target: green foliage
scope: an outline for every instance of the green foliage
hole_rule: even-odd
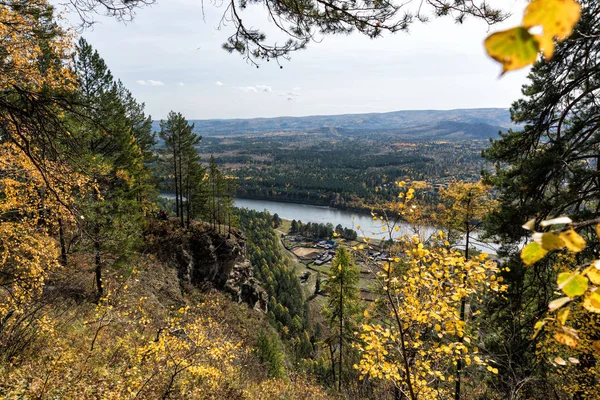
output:
[[[311,237],[317,239],[330,239],[334,236],[334,232],[333,225],[330,223],[325,224],[321,223],[313,223],[309,222],[305,224],[300,221],[293,220],[292,223],[290,233],[293,234],[299,234],[307,237]]]
[[[74,70],[80,85],[73,95],[73,102],[79,106],[75,113],[66,116],[74,145],[71,152],[74,167],[84,166],[84,173],[91,178],[91,187],[79,202],[81,231],[85,240],[78,243],[78,249],[93,251],[96,276],[96,283],[99,299],[103,294],[103,269],[112,266],[117,267],[130,259],[141,242],[141,234],[144,222],[143,215],[150,205],[149,201],[154,191],[150,182],[150,173],[145,165],[149,160],[150,147],[153,142],[153,136],[149,129],[149,117],[145,117],[142,105],[137,104],[120,82],[116,82],[103,59],[84,39],[80,39],[74,63]]]
[[[284,360],[284,354],[280,347],[280,341],[277,335],[267,333],[264,329],[259,332],[255,346],[260,362],[268,364],[268,375],[273,378],[283,378],[285,375]]]
[[[282,220],[277,213],[275,213],[272,218],[273,222],[273,228],[277,229],[282,224]]]
[[[306,321],[304,317],[304,304],[302,290],[294,269],[290,264],[289,258],[283,254],[279,238],[272,227],[272,218],[269,213],[243,209],[239,209],[238,213],[240,221],[240,228],[247,237],[247,255],[253,265],[255,275],[269,294],[269,302],[268,307],[271,312],[274,325],[285,337],[301,337],[306,326]]]
[[[342,389],[342,382],[350,380],[356,380],[358,375],[352,366],[358,361],[357,351],[351,347],[356,340],[354,333],[357,329],[363,309],[360,298],[358,285],[360,273],[358,267],[354,264],[350,251],[344,247],[339,247],[333,259],[325,289],[328,294],[327,306],[323,308],[323,312],[330,326],[331,334],[324,340],[331,349],[338,349],[332,352],[331,364],[332,376],[336,377],[333,354],[337,352],[337,369],[338,389]]]
[[[237,180],[231,176],[225,175],[219,167],[215,158],[211,156],[209,162],[206,179],[207,188],[206,188],[208,199],[205,209],[206,216],[209,220],[214,228],[220,229],[221,225],[227,225],[230,231],[231,226],[237,224],[236,218],[233,212],[234,200],[237,190]]]
[[[583,14],[571,38],[558,44],[551,60],[535,64],[523,89],[524,98],[514,103],[511,112],[513,119],[522,128],[505,133],[483,153],[486,158],[495,163],[496,173],[488,179],[498,192],[499,207],[488,219],[488,234],[498,239],[503,245],[498,255],[511,270],[502,274],[509,289],[505,300],[497,300],[486,312],[489,325],[487,349],[501,356],[505,376],[512,377],[497,383],[508,393],[520,392],[525,397],[536,397],[535,387],[518,388],[522,383],[531,379],[547,384],[557,376],[539,365],[541,360],[535,349],[542,337],[531,338],[536,329],[535,324],[546,316],[548,305],[554,298],[558,274],[574,270],[578,263],[566,262],[559,249],[568,244],[581,251],[581,242],[566,232],[549,236],[548,226],[541,225],[539,236],[521,252],[517,243],[522,243],[529,234],[521,228],[522,221],[530,221],[530,229],[539,222],[567,214],[574,220],[584,221],[597,217],[600,194],[597,166],[599,136],[594,88],[598,86],[598,37],[600,4],[594,1],[582,1]],[[582,263],[591,258],[597,246],[593,245],[574,256]],[[581,230],[580,235],[587,239],[593,235],[593,226]],[[572,293],[577,293],[581,290],[577,284]]]
[[[486,140],[466,140],[462,142],[444,141],[422,141],[398,139],[395,133],[370,133],[361,131],[353,134],[338,134],[333,136],[329,133],[310,135],[308,141],[305,134],[288,133],[284,137],[254,134],[222,138],[206,135],[198,149],[204,156],[213,155],[220,165],[235,164],[236,168],[226,172],[238,177],[239,186],[238,195],[242,197],[331,206],[342,209],[370,210],[377,201],[393,199],[396,194],[393,185],[394,180],[401,180],[408,176],[415,180],[426,180],[433,185],[447,183],[452,179],[475,180],[479,178],[481,170],[490,166],[481,157],[481,151],[488,145]],[[424,192],[418,195],[433,203],[436,193]],[[500,128],[486,126],[494,137]],[[478,133],[484,128],[476,126],[469,128]],[[460,127],[459,132],[468,128]]]
[[[161,120],[160,125],[161,130],[159,134],[166,146],[163,152],[162,162],[165,166],[169,183],[169,188],[175,192],[176,217],[180,218],[182,228],[186,223],[189,228],[193,208],[198,208],[198,203],[204,203],[202,187],[204,172],[200,165],[200,160],[195,147],[202,138],[193,132],[194,124],[190,125],[182,114],[171,111],[168,116],[167,120]]]

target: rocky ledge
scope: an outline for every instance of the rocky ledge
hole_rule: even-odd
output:
[[[268,295],[253,274],[253,267],[246,257],[245,237],[239,231],[233,230],[224,234],[220,233],[208,226],[200,223],[195,223],[188,229],[179,228],[176,220],[170,221],[153,221],[147,232],[147,250],[156,254],[160,260],[177,269],[180,282],[185,285],[191,285],[201,288],[207,288],[212,287],[229,293],[233,296],[235,301],[247,303],[255,309],[267,312]]]

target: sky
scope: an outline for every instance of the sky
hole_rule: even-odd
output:
[[[240,55],[227,53],[221,47],[233,30],[233,25],[218,27],[224,8],[215,6],[209,1],[204,2],[204,14],[201,0],[158,0],[157,4],[138,11],[133,21],[125,23],[99,16],[95,25],[81,33],[99,52],[115,76],[123,81],[154,119],[164,118],[172,110],[183,113],[188,119],[243,118],[382,112],[402,110],[498,107],[507,108],[521,96],[521,87],[526,81],[527,69],[507,74],[500,78],[501,67],[484,53],[483,40],[492,32],[518,25],[526,2],[522,0],[504,0],[495,2],[514,14],[509,20],[491,27],[472,18],[457,26],[451,18],[436,18],[425,24],[414,23],[407,34],[402,32],[372,40],[357,34],[323,37],[319,43],[310,43],[307,49],[293,54],[290,61],[282,60],[283,69],[273,62],[263,62],[259,68],[249,65]],[[268,20],[263,5],[251,5],[245,12],[243,19],[267,31],[268,37],[281,38]]]

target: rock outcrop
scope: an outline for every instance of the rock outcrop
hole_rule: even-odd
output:
[[[152,224],[148,232],[150,251],[155,252],[160,259],[177,269],[179,278],[182,283],[202,288],[212,287],[229,293],[233,296],[235,301],[248,303],[251,307],[266,312],[268,300],[267,294],[253,274],[253,267],[246,257],[245,239],[239,231],[235,230],[228,234],[222,235],[207,226],[197,223],[185,230],[178,228],[176,221],[157,221]]]

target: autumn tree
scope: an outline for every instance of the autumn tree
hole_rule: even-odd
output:
[[[487,214],[493,210],[495,202],[491,199],[490,187],[485,185],[481,182],[469,183],[453,181],[447,187],[440,190],[440,205],[442,206],[438,218],[441,227],[445,227],[448,231],[447,236],[452,238],[452,233],[456,232],[460,234],[460,238],[464,241],[464,257],[467,262],[470,258],[470,244],[473,239],[472,235],[483,228],[483,221]],[[456,378],[455,399],[459,400],[461,396],[461,381],[462,357],[457,357]],[[467,299],[466,297],[461,300],[460,309],[460,319],[464,322],[466,317],[465,312]],[[458,339],[462,342],[462,337]]]
[[[354,333],[358,322],[357,318],[361,311],[361,306],[358,285],[360,271],[353,262],[351,252],[341,245],[332,261],[326,285],[326,290],[328,294],[328,302],[323,312],[329,322],[332,333],[326,341],[330,349],[331,357],[331,368],[332,378],[335,383],[336,377],[334,355],[337,347],[337,382],[338,390],[342,391],[342,384],[344,380],[344,354],[352,362],[352,355],[353,351],[350,347],[355,340]]]
[[[416,233],[396,237],[394,226],[383,217],[381,232],[388,236],[388,259],[373,263],[359,246],[354,250],[363,255],[365,262],[370,262],[376,278],[377,302],[367,310],[367,320],[360,329],[361,344],[356,345],[362,357],[356,367],[363,375],[392,382],[400,395],[410,399],[451,398],[455,391],[456,357],[461,357],[466,366],[484,368],[491,372],[498,373],[491,359],[481,356],[475,343],[479,340],[477,332],[465,324],[460,311],[464,298],[476,305],[486,292],[496,293],[504,290],[499,267],[484,254],[467,260],[461,252],[450,247],[442,231],[423,242]],[[404,182],[397,182],[401,194],[396,201],[404,203],[387,210],[388,214],[395,212],[412,214],[414,195],[414,188],[406,189]]]

